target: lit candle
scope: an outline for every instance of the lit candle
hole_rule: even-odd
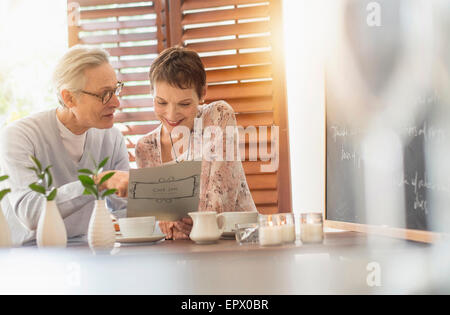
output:
[[[281,224],[282,234],[282,240],[284,243],[288,243],[296,241],[295,240],[295,228],[294,224],[283,224],[282,226]]]
[[[302,224],[301,227],[301,239],[303,243],[319,243],[323,241],[323,229],[322,224]]]
[[[266,216],[262,215],[259,218],[259,244],[263,246],[272,245],[277,245],[282,244],[283,240],[282,235],[282,230],[276,217],[272,217],[270,214]]]
[[[281,226],[282,232],[282,241],[285,243],[289,243],[294,242],[296,237],[295,234],[295,227],[293,215],[292,213],[282,213],[278,215],[280,219]]]
[[[322,214],[318,213],[311,213],[307,214],[302,214],[301,219],[300,231],[301,235],[301,241],[304,243],[319,243],[323,242],[323,227]]]

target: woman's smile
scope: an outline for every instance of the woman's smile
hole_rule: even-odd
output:
[[[164,118],[168,125],[172,126],[170,127],[175,127],[181,124],[182,121],[183,123],[184,119],[184,118],[180,120],[175,121],[169,120],[165,118]]]

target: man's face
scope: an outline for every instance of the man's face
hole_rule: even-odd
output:
[[[113,95],[111,99],[105,104],[103,104],[101,98],[81,92],[77,98],[74,105],[71,109],[77,119],[79,125],[87,130],[90,128],[105,129],[112,128],[114,121],[114,111],[121,105],[116,95]],[[100,96],[104,95],[105,92],[115,90],[118,82],[115,71],[109,63],[105,63],[101,65],[91,68],[85,70],[85,74],[86,82],[83,91]]]

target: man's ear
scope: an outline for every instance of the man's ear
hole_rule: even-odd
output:
[[[76,99],[73,93],[65,89],[61,91],[61,96],[64,103],[66,107],[71,108],[75,106],[76,106]]]

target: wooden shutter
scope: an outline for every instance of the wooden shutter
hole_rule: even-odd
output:
[[[207,70],[208,91],[206,101],[225,100],[234,108],[239,126],[256,126],[279,127],[279,166],[277,172],[262,174],[260,166],[268,163],[260,160],[271,156],[259,156],[257,161],[244,161],[243,164],[251,191],[258,209],[261,213],[292,212],[291,203],[287,116],[284,75],[283,42],[281,20],[281,0],[159,0],[148,2],[125,0],[77,0],[81,7],[81,25],[69,27],[70,46],[80,43],[103,45],[115,59],[112,63],[119,73],[119,79],[127,83],[121,100],[122,112],[117,115],[116,122],[125,125],[123,130],[130,150],[130,160],[134,161],[133,151],[137,139],[155,128],[157,124],[152,107],[153,102],[149,94],[148,69],[153,59],[167,46],[182,45],[199,53]],[[250,158],[248,152],[251,139],[247,137],[245,146],[246,158]],[[141,31],[129,33],[133,29]]]
[[[258,209],[260,213],[291,212],[291,206],[287,123],[282,45],[281,8],[281,0],[266,1],[262,0],[170,0],[170,45],[182,45],[199,53],[207,70],[208,91],[206,101],[226,100],[235,110],[238,124],[243,127],[252,126],[280,126],[280,151],[278,172],[262,173],[260,166],[268,163],[261,161],[262,156],[258,156],[258,161],[247,161],[243,162],[249,186]],[[251,140],[246,138],[246,152]]]

